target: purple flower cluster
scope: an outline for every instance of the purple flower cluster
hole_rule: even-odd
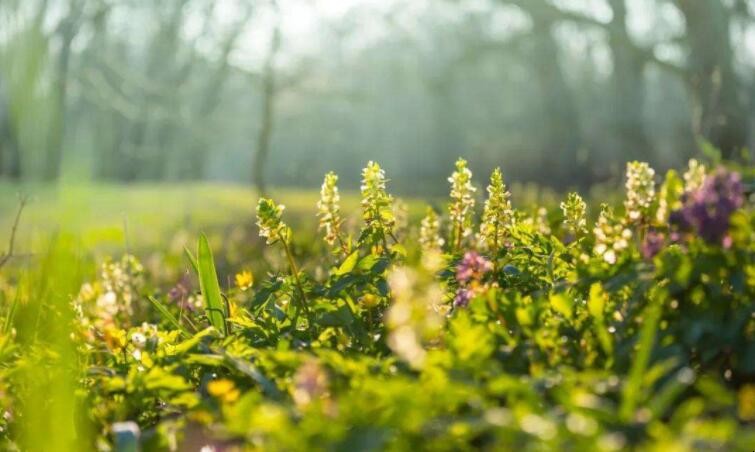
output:
[[[644,240],[641,246],[640,250],[642,255],[645,259],[649,260],[656,256],[663,248],[665,240],[664,234],[656,231],[649,231]]]
[[[189,292],[182,282],[179,282],[173,287],[169,290],[168,295],[168,299],[172,302],[177,303],[187,296],[188,296]]]
[[[739,174],[720,168],[714,174],[707,176],[701,187],[682,196],[682,208],[673,212],[670,217],[671,225],[685,232],[695,232],[709,244],[724,244],[728,242],[727,237],[732,213],[744,204],[744,191]]]
[[[191,303],[189,299],[191,295],[191,282],[187,274],[184,274],[178,282],[169,291],[167,295],[170,302],[174,303],[182,309],[193,311],[195,310],[195,306]]]
[[[485,275],[493,269],[492,263],[484,257],[473,251],[468,251],[464,256],[457,266],[456,279],[460,287],[457,292],[453,303],[455,307],[466,307],[475,295],[475,290],[479,288],[481,282]]]
[[[491,262],[484,257],[473,251],[466,252],[466,253],[458,265],[456,274],[456,278],[459,284],[466,284],[474,280],[478,281],[482,279],[485,274],[492,270],[493,267]]]
[[[474,295],[470,289],[462,288],[457,291],[453,303],[454,307],[467,307],[470,301]]]

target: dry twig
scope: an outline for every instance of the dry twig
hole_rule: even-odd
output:
[[[8,251],[0,257],[0,268],[4,267],[7,263],[14,255],[14,248],[15,240],[20,219],[22,213],[28,202],[28,196],[21,196],[20,198],[19,205],[14,221],[11,231],[11,234],[9,240]]]

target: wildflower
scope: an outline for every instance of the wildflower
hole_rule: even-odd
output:
[[[116,293],[112,291],[108,291],[101,295],[97,298],[96,305],[99,315],[103,319],[111,319],[117,315],[119,311],[119,307]]]
[[[634,161],[627,164],[626,179],[626,199],[624,204],[627,216],[630,222],[637,222],[646,218],[648,214],[655,197],[654,177],[655,172],[647,163]]]
[[[695,159],[690,159],[688,163],[688,170],[683,174],[684,184],[684,192],[690,192],[695,191],[703,185],[707,171],[706,167]]]
[[[286,240],[288,236],[288,227],[282,220],[282,213],[285,208],[283,205],[276,205],[271,199],[261,198],[258,203],[256,210],[257,218],[257,225],[260,230],[260,236],[266,238],[268,245],[275,243],[280,240]]]
[[[548,210],[544,207],[539,207],[536,212],[536,217],[535,215],[534,221],[537,231],[541,234],[546,235],[550,235],[552,231],[549,224],[548,215]]]
[[[245,270],[235,275],[235,281],[236,285],[240,290],[244,291],[252,287],[254,280],[253,275],[251,271]]]
[[[298,316],[298,312],[303,309],[309,314],[307,303],[307,298],[299,275],[299,271],[290,248],[288,240],[291,235],[290,229],[282,220],[283,205],[276,205],[271,199],[260,198],[257,208],[257,224],[260,230],[260,236],[267,238],[267,244],[273,244],[277,242],[281,242],[289,264],[289,268],[299,295],[299,299],[295,302]]]
[[[320,199],[317,204],[319,221],[319,229],[325,231],[325,235],[324,239],[329,245],[333,246],[337,240],[339,240],[340,229],[343,221],[340,214],[340,197],[337,185],[338,177],[334,172],[330,172],[325,176],[320,193]]]
[[[458,159],[455,165],[456,170],[448,180],[451,184],[451,192],[450,190],[451,203],[449,207],[450,220],[452,224],[452,239],[454,247],[458,250],[461,246],[463,239],[471,234],[472,218],[474,211],[475,201],[473,196],[476,190],[471,181],[472,177],[472,173],[467,167],[467,162],[463,159]]]
[[[508,229],[512,223],[513,213],[510,200],[510,194],[506,188],[500,169],[496,168],[491,175],[489,184],[487,188],[488,198],[485,203],[480,232],[480,237],[485,247],[494,254],[497,254],[502,245]]]
[[[367,166],[363,169],[362,174],[361,194],[362,198],[361,203],[365,225],[363,233],[367,233],[378,240],[385,240],[385,237],[392,234],[395,223],[395,219],[392,207],[393,199],[386,191],[386,182],[385,173],[377,163],[370,161]]]
[[[665,238],[664,234],[656,231],[650,231],[645,237],[641,246],[640,250],[643,257],[648,260],[652,259],[654,257],[663,249]]]
[[[567,229],[576,236],[585,232],[587,224],[586,215],[586,204],[582,198],[576,193],[569,193],[566,200],[559,205],[563,213],[564,219],[564,224]]]
[[[606,263],[612,264],[616,263],[619,253],[629,246],[629,240],[632,236],[632,232],[619,222],[616,219],[612,209],[605,204],[602,204],[598,220],[593,231],[595,236],[595,243],[594,250],[595,254],[603,258]]]
[[[456,280],[460,287],[457,291],[453,301],[453,306],[457,308],[462,308],[467,306],[469,302],[475,295],[484,291],[486,286],[482,282],[486,274],[493,270],[493,264],[487,259],[473,251],[466,253],[457,266],[456,276]]]
[[[682,205],[680,199],[684,192],[684,185],[678,175],[674,170],[669,170],[667,173],[663,183],[660,188],[658,199],[658,208],[656,212],[656,220],[658,224],[663,225],[668,223],[670,212],[679,208]]]
[[[133,313],[132,303],[140,297],[139,293],[143,285],[143,267],[137,259],[129,255],[124,255],[120,260],[114,261],[109,260],[102,264],[101,270],[98,280],[93,283],[85,283],[81,288],[77,297],[72,300],[73,309],[82,335],[87,341],[95,340],[96,335],[104,333],[107,328],[119,330],[116,325],[128,323]]]
[[[157,325],[145,323],[140,326],[127,331],[107,328],[104,333],[105,337],[111,336],[108,341],[112,343],[112,348],[121,348],[126,346],[128,340],[135,348],[131,351],[131,355],[135,360],[146,364],[151,362],[148,354],[143,352],[147,349],[153,350],[160,342]]]
[[[719,169],[713,174],[706,177],[702,185],[696,190],[686,193],[682,197],[682,207],[671,214],[670,221],[675,228],[682,231],[694,231],[710,244],[725,244],[730,223],[731,214],[744,204],[744,191],[739,174],[735,172],[730,172],[724,169]]]
[[[294,377],[293,399],[297,406],[303,407],[327,395],[328,389],[328,377],[325,371],[319,363],[314,359],[306,362],[299,367]]]
[[[474,293],[471,289],[461,288],[456,293],[453,303],[454,307],[460,308],[461,307],[467,307],[470,301],[473,297]]]
[[[143,333],[139,332],[136,332],[131,335],[131,341],[134,345],[135,347],[139,349],[143,349],[145,346],[147,342],[147,338]]]
[[[203,296],[200,293],[188,296],[179,306],[183,309],[186,309],[190,311],[198,311],[203,309],[205,305]]]
[[[371,293],[367,293],[359,298],[360,305],[361,305],[367,308],[371,308],[377,306],[380,301],[380,297]]]
[[[178,283],[169,290],[168,295],[168,299],[174,303],[178,303],[185,299],[189,294],[189,290],[184,283],[186,278],[182,278]]]
[[[409,225],[409,207],[406,202],[399,198],[396,198],[393,207],[393,212],[395,220],[395,232],[400,233],[405,232]]]
[[[85,301],[89,301],[93,300],[96,296],[96,291],[92,284],[88,283],[85,283],[81,286],[78,298]]]
[[[388,338],[388,345],[399,357],[414,367],[417,368],[421,367],[427,354],[422,345],[416,331],[409,326],[403,325],[392,331]]]
[[[457,266],[456,279],[460,284],[465,284],[471,282],[472,280],[479,281],[489,272],[493,269],[492,263],[488,260],[474,251],[471,251],[466,253]]]
[[[234,382],[228,379],[218,379],[209,382],[207,385],[207,392],[211,395],[227,403],[233,402],[239,398],[240,392],[235,386]]]
[[[143,284],[143,275],[144,269],[142,265],[134,256],[125,255],[118,261],[109,261],[102,264],[101,279],[103,294],[97,299],[97,305],[104,317],[112,317],[121,313],[125,317],[132,315],[132,302],[139,298],[139,290]]]
[[[442,303],[443,292],[436,283],[431,283],[422,291],[417,290],[417,286],[419,274],[411,269],[402,266],[391,271],[388,276],[388,280],[393,300],[391,305],[387,312],[385,321],[389,332],[387,340],[388,345],[399,358],[405,361],[415,368],[421,368],[427,353],[422,343],[435,340],[443,326],[443,317],[439,312],[438,306]]]
[[[440,237],[440,221],[438,216],[434,209],[428,206],[426,215],[421,221],[419,242],[424,252],[435,251],[440,251],[445,241]]]

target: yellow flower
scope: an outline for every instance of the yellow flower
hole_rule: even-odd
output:
[[[369,308],[375,306],[379,303],[380,299],[375,295],[370,293],[367,293],[361,297],[361,301],[364,306]]]
[[[217,379],[219,380],[214,380],[208,383],[207,388],[209,394],[225,402],[229,403],[238,399],[240,395],[240,391],[235,386],[232,380],[224,379]]]
[[[746,422],[755,420],[755,385],[750,384],[742,387],[739,392],[738,402],[739,408],[738,410],[740,419]]]
[[[249,270],[245,270],[235,275],[235,282],[238,288],[242,290],[246,290],[252,287],[254,280],[253,275]]]

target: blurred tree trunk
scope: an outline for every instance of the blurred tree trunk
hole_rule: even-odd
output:
[[[626,0],[609,0],[613,13],[613,18],[608,27],[609,44],[611,49],[613,61],[612,86],[613,95],[612,110],[612,127],[617,141],[618,161],[633,159],[649,160],[653,155],[653,149],[646,133],[643,121],[643,109],[645,96],[644,81],[644,71],[646,59],[633,45],[627,26],[627,15]]]
[[[71,45],[73,40],[78,32],[83,5],[77,0],[70,0],[68,13],[60,22],[57,32],[60,43],[60,49],[58,54],[55,81],[57,98],[56,103],[56,115],[52,123],[52,128],[47,149],[47,156],[44,171],[44,179],[48,181],[56,180],[60,174],[62,162],[67,120],[67,102],[69,70],[71,53]]]
[[[223,42],[221,51],[217,64],[209,78],[199,101],[196,116],[196,120],[202,123],[206,123],[208,119],[216,110],[222,99],[222,90],[227,80],[231,68],[229,58],[250,17],[252,10],[247,4],[241,19],[237,21]],[[190,179],[198,179],[202,177],[206,166],[208,151],[208,144],[205,139],[191,139],[186,166],[182,170],[180,177]]]
[[[185,8],[189,0],[174,0],[170,2],[160,2],[155,4],[155,8],[159,8],[167,4],[167,13],[157,10],[156,14],[167,16],[159,18],[159,25],[150,40],[147,61],[143,76],[149,82],[153,82],[158,89],[149,89],[135,102],[139,107],[140,112],[127,128],[126,143],[120,146],[121,151],[119,156],[122,163],[121,175],[123,180],[128,181],[143,179],[156,179],[161,177],[165,170],[164,154],[168,151],[163,148],[161,142],[167,140],[166,134],[171,133],[160,129],[170,126],[159,122],[167,119],[155,116],[154,112],[157,108],[166,111],[175,111],[175,107],[173,93],[166,91],[177,87],[186,66],[181,66],[177,69],[181,27],[185,12]]]
[[[740,81],[734,69],[733,54],[730,32],[730,17],[726,6],[719,0],[675,0],[675,4],[684,16],[686,24],[686,39],[689,49],[688,76],[696,106],[693,116],[693,124],[695,133],[705,138],[722,151],[724,158],[730,158],[747,145],[748,137],[748,126],[745,102],[742,97]]]
[[[95,179],[118,179],[119,158],[120,154],[119,146],[125,120],[114,109],[96,102],[90,101],[87,109],[93,117],[89,120],[93,123],[93,143],[95,148],[94,165]],[[88,47],[82,56],[82,67],[102,73],[108,83],[112,84],[111,77],[106,77],[105,56],[111,43],[107,30],[107,22],[113,7],[111,3],[100,2],[94,11],[89,22],[92,24],[93,34]]]
[[[11,122],[11,114],[4,91],[4,86],[2,78],[0,76],[0,177],[6,177],[12,180],[18,180],[21,176],[21,162],[19,150],[15,135],[13,124]]]
[[[543,148],[541,169],[548,168],[548,179],[555,185],[563,187],[577,182],[588,183],[589,172],[584,170],[584,162],[579,161],[578,155],[582,142],[579,115],[575,102],[560,65],[559,49],[553,34],[553,21],[547,17],[532,13],[533,27],[533,51],[531,56],[534,71],[533,75],[541,93],[540,100],[540,113],[542,118]]]
[[[275,121],[276,82],[276,69],[275,65],[281,42],[279,17],[277,6],[273,3],[275,11],[275,22],[271,38],[270,45],[262,76],[261,117],[253,163],[253,183],[261,197],[267,193],[265,168],[270,150],[270,144]]]

